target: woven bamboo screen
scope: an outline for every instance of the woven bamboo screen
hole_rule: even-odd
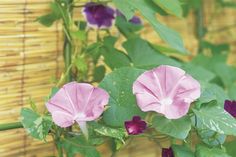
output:
[[[45,28],[34,21],[39,16],[48,12],[50,0],[0,0],[0,124],[5,123],[14,122],[19,120],[19,111],[21,107],[29,105],[28,101],[30,97],[34,100],[38,106],[44,106],[44,98],[50,90],[52,80],[59,76],[63,68],[62,51],[63,40],[62,39],[62,31],[60,23],[58,23],[49,28]],[[0,132],[0,157],[25,157],[32,156],[43,157],[56,155],[54,147],[50,139],[47,144],[32,139],[28,137],[23,129],[17,129]],[[232,9],[226,9],[218,15],[218,18],[211,18],[214,11],[210,0],[205,6],[205,25],[209,26],[210,33],[206,38],[217,43],[226,42],[231,43],[232,54],[236,54],[236,26],[226,30],[221,30],[224,27],[227,26],[235,25],[236,21],[235,15],[236,11]],[[187,48],[192,52],[196,52],[198,43],[194,35],[195,24],[193,16],[189,16],[187,20],[183,20],[170,17],[160,18],[166,23],[180,32],[184,39]],[[134,140],[128,148],[120,152],[118,156],[127,157],[158,157],[160,151],[154,143],[142,139]],[[143,33],[143,37],[157,43],[162,42],[154,32],[153,34],[153,29],[147,25]],[[104,152],[102,156],[106,157],[110,154],[104,146],[99,148],[101,152]],[[230,63],[236,63],[235,55],[230,56]],[[214,30],[220,30],[220,33]]]
[[[19,121],[19,112],[21,107],[30,105],[28,104],[30,96],[34,100],[38,106],[44,106],[44,98],[50,90],[52,79],[57,77],[62,69],[63,62],[61,55],[63,43],[61,29],[59,23],[50,28],[46,28],[34,21],[39,16],[46,13],[48,9],[49,0],[1,0],[0,3],[0,124]],[[49,141],[48,145],[34,140],[26,135],[24,129],[17,129],[8,131],[0,132],[0,156],[18,157],[23,156],[48,156],[54,154],[54,149]]]

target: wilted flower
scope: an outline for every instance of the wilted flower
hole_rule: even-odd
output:
[[[82,132],[84,133],[87,138],[88,134],[86,124],[87,121],[92,121],[96,119],[102,114],[104,110],[104,106],[108,103],[109,97],[108,93],[104,90],[100,88],[93,87],[92,85],[84,83],[80,83],[72,82],[63,86],[46,104],[46,106],[48,110],[52,115],[53,120],[58,126],[63,127],[68,127],[72,125],[76,122],[78,123],[80,127]]]
[[[134,116],[131,121],[125,121],[125,127],[129,135],[135,135],[143,133],[147,126],[146,122],[140,119],[142,118],[138,116]]]
[[[171,66],[163,65],[153,69],[145,72],[140,76],[136,80],[133,85],[133,92],[136,96],[138,106],[145,112],[150,111],[154,111],[163,114],[166,118],[171,119],[177,119],[186,115],[189,109],[191,103],[200,97],[200,85],[198,81],[193,78],[189,75],[185,73],[185,71],[179,68]]]
[[[137,25],[141,25],[142,23],[141,19],[137,16],[133,16],[129,21],[129,22]],[[124,18],[126,17],[118,10],[116,10],[117,17],[118,16],[120,16]]]
[[[225,110],[234,117],[236,118],[236,101],[225,100],[224,107]]]
[[[171,147],[169,148],[162,148],[162,157],[174,157],[174,154],[172,148]]]
[[[111,27],[115,18],[115,12],[111,7],[107,6],[106,6],[102,4],[91,2],[90,2],[86,4],[83,10],[83,14],[86,19],[88,23],[88,26],[94,28],[107,28]]]

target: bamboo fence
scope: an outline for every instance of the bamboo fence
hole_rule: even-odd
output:
[[[19,121],[19,112],[22,106],[29,106],[29,100],[30,96],[34,100],[42,111],[44,107],[44,97],[48,94],[53,81],[57,78],[63,70],[62,48],[63,44],[62,28],[60,23],[56,23],[51,27],[47,28],[34,21],[38,16],[46,14],[49,10],[49,2],[52,0],[0,0],[0,124]],[[35,157],[56,156],[56,151],[50,138],[48,139],[48,143],[41,142],[33,139],[27,135],[23,129],[15,129],[0,132],[0,157]],[[236,11],[232,9],[224,9],[218,14],[215,13],[211,0],[205,4],[204,9],[205,16],[204,23],[208,27],[210,32],[205,39],[218,43],[227,42],[231,43],[231,48],[232,54],[228,61],[232,64],[236,64],[236,57],[234,57],[236,53],[236,27],[225,29],[221,29],[227,26],[232,26],[236,24],[236,19],[235,17]],[[195,20],[192,15],[185,20],[172,17],[159,17],[159,19],[180,32],[188,49],[196,55],[198,42],[195,36]],[[160,153],[159,148],[152,142],[142,139],[135,139],[129,147],[118,153],[118,156],[127,157],[158,157]],[[145,22],[145,29],[142,33],[142,37],[150,40],[156,43],[162,43],[158,36],[153,33],[153,29]],[[106,146],[98,147],[104,157],[108,157],[110,153]],[[81,16],[78,9],[75,14]]]

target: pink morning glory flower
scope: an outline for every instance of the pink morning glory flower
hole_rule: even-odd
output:
[[[87,138],[88,137],[88,133],[86,125],[86,122],[95,120],[102,114],[104,110],[104,106],[108,103],[109,97],[108,93],[104,90],[100,88],[94,87],[92,85],[84,83],[71,82],[71,83],[66,84],[49,100],[46,104],[48,111],[52,114],[52,118],[56,125],[57,125],[61,127],[68,127],[72,125],[76,122],[79,124],[81,130],[84,134]]]
[[[137,135],[143,133],[144,131],[147,127],[147,125],[145,121],[141,120],[141,117],[137,116],[134,116],[131,121],[125,121],[125,127],[129,135]]]
[[[182,117],[187,114],[191,103],[195,101],[196,99],[200,97],[200,85],[198,81],[193,78],[189,75],[185,73],[185,71],[179,68],[172,66],[165,65],[161,65],[161,66],[145,72],[139,76],[133,85],[133,92],[136,96],[137,103],[141,110],[145,112],[150,111],[154,111],[163,114],[166,118],[171,119],[177,119]]]
[[[162,157],[174,157],[174,154],[172,148],[171,147],[169,148],[162,148]]]
[[[115,10],[110,7],[102,4],[91,2],[90,2],[86,4],[82,12],[87,21],[89,27],[97,29],[98,28],[106,28],[104,29],[111,27],[115,18]]]
[[[234,117],[236,118],[236,101],[225,100],[224,107],[225,110]]]

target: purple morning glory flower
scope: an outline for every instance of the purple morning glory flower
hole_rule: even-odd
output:
[[[133,16],[129,21],[130,23],[138,25],[142,25],[142,23],[141,19],[137,16]],[[120,16],[124,18],[126,17],[118,10],[116,10],[117,17],[118,16]]]
[[[171,147],[169,148],[162,148],[162,157],[174,157],[174,154],[172,148]]]
[[[225,110],[234,117],[236,118],[236,101],[225,100],[224,107]]]
[[[87,21],[89,27],[96,28],[107,28],[111,27],[115,18],[115,12],[111,7],[105,6],[105,5],[92,2],[90,2],[86,4],[83,10],[83,14]]]
[[[144,131],[147,127],[147,125],[145,121],[141,120],[141,117],[137,116],[133,116],[132,120],[130,121],[125,121],[125,127],[129,135],[137,135],[143,133]]]

